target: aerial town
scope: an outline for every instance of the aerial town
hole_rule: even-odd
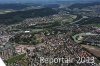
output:
[[[0,4],[1,5],[0,8],[0,56],[6,65],[7,66],[100,66],[100,2],[86,3],[71,3],[63,1],[61,3],[57,2],[57,4],[45,4],[47,5],[39,4],[35,4],[33,5],[32,3],[18,4],[19,3],[13,4]]]

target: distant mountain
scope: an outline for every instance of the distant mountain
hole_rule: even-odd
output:
[[[30,6],[23,4],[0,4],[0,10],[5,9],[12,9],[17,10],[22,9]]]
[[[76,8],[78,8],[80,9],[90,6],[100,5],[100,2],[94,2],[90,3],[77,3],[73,4],[67,8],[73,9]]]
[[[27,3],[22,3],[24,4],[20,3],[6,3],[4,4],[0,4],[0,10],[4,9],[8,10],[7,9],[20,10],[24,9],[28,7],[35,6],[33,7],[41,6],[39,4]]]
[[[0,0],[0,3],[41,3],[39,4],[44,3],[52,3],[56,1],[57,0]]]
[[[59,8],[61,6],[58,4],[47,4],[45,5],[44,6],[44,7],[53,8]]]

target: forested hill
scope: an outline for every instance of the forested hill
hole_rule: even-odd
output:
[[[23,11],[19,11],[6,14],[0,14],[0,24],[6,24],[7,25],[17,23],[22,21],[27,18],[41,17],[46,16],[52,15],[58,13],[58,12],[50,8],[43,8],[39,9],[35,9]]]
[[[27,5],[25,4],[0,4],[0,9],[8,9],[19,10],[30,6]]]
[[[79,8],[80,9],[90,6],[100,5],[100,2],[94,2],[92,3],[77,3],[73,4],[70,6],[69,7],[70,9]]]

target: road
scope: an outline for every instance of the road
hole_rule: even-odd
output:
[[[89,17],[86,16],[84,16],[80,19],[70,23],[71,24],[73,24],[77,23],[82,20]]]
[[[89,36],[98,35],[100,34],[94,34],[89,32],[87,33],[83,33],[77,34],[73,36],[72,37],[76,43],[79,43],[83,41],[81,40],[78,40],[77,37],[80,38],[80,35],[81,36]],[[84,37],[81,37],[82,40],[83,38]]]

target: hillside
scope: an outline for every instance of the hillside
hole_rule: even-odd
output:
[[[40,9],[35,9],[23,11],[19,11],[6,14],[0,14],[0,24],[6,24],[7,25],[17,23],[22,21],[27,18],[41,17],[46,16],[52,15],[57,13],[58,12],[50,8],[42,8]]]
[[[78,8],[80,9],[90,6],[100,5],[100,2],[95,2],[91,3],[77,3],[73,4],[67,8],[73,9],[76,8]]]

